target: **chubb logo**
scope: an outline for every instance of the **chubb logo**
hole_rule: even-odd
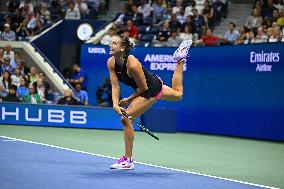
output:
[[[106,54],[106,52],[105,48],[90,47],[88,47],[88,53],[91,54]]]

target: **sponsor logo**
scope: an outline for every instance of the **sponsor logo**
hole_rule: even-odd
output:
[[[88,47],[88,53],[91,54],[106,54],[106,52],[105,48],[92,47]]]
[[[280,61],[280,53],[278,52],[266,52],[262,51],[260,52],[256,52],[252,51],[251,53],[250,51],[250,63],[252,64],[257,63],[256,68],[256,72],[272,72],[272,63],[279,63]]]
[[[144,57],[144,62],[149,62],[150,64],[150,70],[156,70],[165,71],[163,70],[170,71],[174,71],[176,67],[177,63],[177,61],[175,60],[173,55],[163,54],[146,54],[145,59]],[[187,68],[186,63],[185,63],[183,67],[183,69],[185,72]]]

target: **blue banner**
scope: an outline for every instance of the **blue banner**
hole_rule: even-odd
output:
[[[0,103],[0,124],[24,125],[39,126],[54,126],[59,127],[82,128],[111,129],[116,129],[121,130],[122,126],[120,122],[120,116],[115,113],[112,108],[84,107],[86,106],[70,106],[48,105],[22,104],[23,103]],[[140,117],[136,120],[140,122]],[[140,130],[139,128],[135,128],[135,130]]]
[[[177,130],[215,134],[280,140],[284,140],[284,58],[284,43],[271,43],[269,44],[241,45],[237,46],[225,46],[202,48],[194,48],[190,49],[190,56],[187,63],[184,67],[184,93],[182,101],[177,102],[160,101],[153,106],[159,107],[174,108],[178,109],[177,118]],[[109,54],[109,47],[96,45],[82,45],[81,50],[81,67],[86,70],[89,76],[89,83],[88,90],[90,98],[90,102],[95,105],[95,96],[96,86],[101,85],[104,77],[108,76],[108,72],[106,64]],[[174,48],[148,48],[136,47],[131,53],[148,69],[163,79],[165,85],[171,86],[171,80],[175,66],[175,62],[172,55],[175,50]],[[122,97],[126,97],[133,92],[130,88],[122,85],[121,89]]]

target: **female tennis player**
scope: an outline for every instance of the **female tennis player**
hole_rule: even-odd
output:
[[[133,47],[129,40],[129,38],[122,35],[113,36],[110,46],[110,57],[107,62],[107,66],[109,71],[112,88],[112,92],[113,108],[118,114],[122,115],[121,109],[123,109],[134,118],[137,118],[150,108],[155,103],[160,99],[165,100],[181,100],[183,93],[183,86],[182,82],[183,78],[183,66],[186,61],[186,58],[188,54],[188,50],[192,44],[192,40],[183,41],[175,52],[173,57],[178,61],[172,79],[172,88],[165,86],[160,78],[143,67],[139,61],[132,55],[130,55],[130,49]],[[132,154],[134,138],[134,130],[131,121],[125,117],[121,116],[121,122],[123,126],[124,133],[125,153],[118,161],[111,166],[112,169],[134,169],[134,163],[132,158]],[[120,91],[120,87],[119,82],[126,84],[134,89],[134,93],[128,97],[119,101]]]

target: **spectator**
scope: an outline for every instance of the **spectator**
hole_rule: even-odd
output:
[[[243,43],[246,44],[257,43],[256,37],[254,36],[256,36],[254,32],[251,30],[251,31],[247,33],[247,40]]]
[[[12,85],[14,85],[18,87],[20,86],[20,81],[22,77],[21,72],[20,74],[20,70],[17,66],[15,69],[15,73],[14,74],[13,73],[11,77],[12,83]]]
[[[57,104],[66,105],[80,105],[80,103],[73,97],[73,93],[71,89],[66,89],[64,92],[64,97],[60,99],[57,103]]]
[[[86,90],[87,89],[88,79],[87,73],[82,69],[80,68],[78,64],[73,64],[72,69],[73,73],[72,75],[72,79],[68,81],[74,86],[78,83],[81,84],[82,88],[82,89]]]
[[[274,7],[280,11],[281,13],[281,10],[284,10],[283,0],[278,0],[274,1],[275,3],[274,2]]]
[[[235,29],[236,25],[235,24],[231,22],[229,25],[229,30],[225,33],[224,40],[225,38],[225,43],[228,43],[233,44],[238,40],[240,36],[239,32]]]
[[[184,32],[186,25],[193,34],[194,29],[193,28],[193,26],[192,17],[188,15],[186,18],[185,22],[182,24],[182,32],[183,30]]]
[[[138,13],[138,9],[136,5],[133,5],[132,8],[132,20],[134,24],[134,25],[138,26],[143,24],[143,14],[139,12]]]
[[[162,27],[159,31],[156,37],[156,38],[153,42],[154,46],[158,47],[165,46],[166,46],[166,43],[168,39],[169,38],[171,33],[170,32],[169,23],[166,19],[165,21],[163,21]]]
[[[194,9],[192,10],[193,14],[193,33],[198,33],[199,37],[200,35],[201,37],[204,32],[206,27],[205,28],[205,24],[204,17],[201,15],[199,15],[197,9]]]
[[[34,7],[30,0],[25,0],[21,2],[19,8],[22,9],[27,9],[30,14],[33,14],[34,10]]]
[[[115,23],[120,24],[124,24],[128,19],[132,18],[132,16],[131,11],[130,13],[125,5],[123,8],[123,13],[119,15],[115,22]]]
[[[48,93],[52,92],[51,91],[51,87],[48,81],[46,81],[46,76],[44,72],[39,72],[38,75],[39,75],[39,79],[42,79],[43,83],[43,84],[47,90]]]
[[[178,47],[182,41],[182,40],[178,35],[178,31],[174,30],[171,32],[171,36],[168,40],[167,43],[167,47]]]
[[[165,13],[166,15],[166,10],[164,6],[163,8],[163,0],[156,0],[156,1],[153,6],[153,22],[156,23],[160,22],[164,15]]]
[[[277,21],[280,17],[279,10],[275,9],[274,11],[273,9],[273,15],[271,20],[272,24],[273,22],[277,22]]]
[[[214,14],[214,10],[210,4],[209,5],[209,1],[205,1],[203,12],[204,21],[205,21],[206,28],[212,28],[213,26]]]
[[[15,32],[10,29],[10,25],[7,23],[5,24],[4,25],[4,30],[2,34],[1,33],[1,38],[4,40],[8,41],[12,41],[16,40],[16,36]]]
[[[192,16],[192,10],[194,9],[198,10],[196,8],[196,1],[192,0],[191,0],[188,6],[186,6],[185,11],[185,15],[188,16]]]
[[[72,72],[70,68],[64,68],[62,72],[65,79],[68,81],[72,79]]]
[[[16,69],[9,63],[11,62],[9,57],[4,57],[4,61],[2,65],[2,71],[5,72],[3,71],[8,71],[10,73],[14,73],[14,69]]]
[[[27,28],[31,30],[31,31],[35,29],[36,27],[37,22],[40,21],[43,23],[44,23],[44,20],[40,13],[41,12],[36,12],[36,16],[31,19],[28,23]]]
[[[14,54],[14,51],[11,50],[11,44],[10,46],[9,44],[5,46],[3,55],[4,59],[5,57],[9,57],[11,59],[9,60],[14,60],[15,57],[14,56],[15,52]]]
[[[215,20],[217,21],[221,21],[221,19],[224,13],[225,5],[221,0],[215,0],[215,1],[212,5],[212,6],[214,10],[215,16]]]
[[[177,15],[176,14],[172,14],[171,19],[171,21],[169,23],[169,27],[171,30],[175,30],[179,32],[181,31],[182,25],[177,19]]]
[[[283,28],[284,28],[283,25],[284,27],[284,9],[280,11],[280,16],[278,20],[277,19],[277,24]]]
[[[47,5],[45,3],[41,3],[40,11],[39,11],[42,16],[44,21],[46,22],[44,23],[50,24],[51,22],[51,12],[47,9]],[[53,16],[57,14],[55,12]]]
[[[8,93],[10,88],[11,88],[12,83],[11,76],[10,72],[6,70],[7,71],[4,71],[2,78],[0,81],[0,87]]]
[[[46,102],[46,100],[48,96],[49,92],[47,88],[44,84],[44,82],[42,78],[38,78],[38,80],[37,81],[33,83],[34,89],[35,87],[36,92],[40,97],[43,102]]]
[[[76,0],[76,5],[75,3],[74,9],[78,9],[79,10],[81,15],[84,16],[88,15],[89,12],[88,7],[86,3],[82,2],[82,0]]]
[[[41,20],[37,20],[36,22],[36,26],[32,31],[32,35],[37,35],[41,33],[44,29],[44,26]]]
[[[31,32],[27,27],[27,20],[23,20],[23,21],[17,29],[16,32],[19,39],[20,40],[24,40],[31,36]]]
[[[12,0],[8,0],[10,1],[7,1],[6,6],[7,13],[12,14],[16,12],[16,9],[19,9],[19,4],[20,6],[19,1]]]
[[[152,9],[151,5],[147,3],[147,0],[141,0],[141,4],[138,8],[138,12],[142,13],[144,18],[150,17],[151,15]]]
[[[268,19],[272,19],[273,17],[273,11],[276,9],[273,4],[273,0],[267,0],[267,6],[265,6],[263,10],[263,15],[261,16],[268,18]]]
[[[27,81],[25,77],[22,77],[20,81],[20,85],[17,89],[17,94],[20,100],[22,100],[24,96],[28,94],[29,92],[29,90],[27,86]]]
[[[12,84],[9,90],[8,95],[5,97],[4,97],[3,101],[10,102],[20,102],[20,100],[17,96],[16,94],[17,88],[17,86],[13,85]]]
[[[81,20],[79,19],[81,19],[81,15],[79,9],[75,8],[74,9],[74,5],[72,1],[71,3],[68,4],[68,8],[66,12],[65,19]]]
[[[181,0],[176,0],[176,4],[172,9],[172,14],[178,14],[183,7],[182,5],[183,1]]]
[[[30,68],[26,66],[25,65],[23,61],[19,61],[18,63],[17,61],[17,66],[19,69],[22,76],[27,75],[29,74],[30,70]]]
[[[193,40],[194,41],[195,40],[191,31],[190,27],[189,27],[187,24],[184,28],[183,32],[180,33],[180,38],[183,40]]]
[[[125,30],[123,33],[124,36],[128,37],[130,42],[134,44],[136,43],[136,39],[130,36],[130,31],[129,30]]]
[[[138,29],[134,24],[132,20],[128,20],[127,22],[124,30],[130,31],[130,37],[131,37],[137,40],[138,39],[138,35],[139,31]]]
[[[282,33],[281,35],[280,27],[278,26],[274,26],[272,29],[272,34],[269,38],[268,42],[280,42],[282,38]]]
[[[181,24],[185,23],[187,16],[186,18],[185,12],[183,7],[181,7],[179,13],[177,13],[177,19]]]
[[[81,85],[79,83],[75,85],[75,89],[77,93],[78,94],[76,94],[82,104],[86,106],[88,105],[88,95],[86,91],[81,89]]]
[[[29,76],[29,80],[31,84],[32,84],[37,81],[39,77],[37,71],[37,69],[36,68],[32,66],[30,69],[30,73],[28,74]]]
[[[116,32],[114,28],[110,28],[108,32],[108,34],[107,34],[101,39],[100,43],[103,45],[109,45],[111,43],[112,37],[116,35]]]
[[[102,5],[106,3],[104,1],[96,0],[87,0],[87,3],[89,7],[93,10],[94,10],[95,13],[98,13],[100,8],[100,6],[104,6],[105,5]]]
[[[267,37],[263,28],[264,27],[259,27],[257,31],[256,41],[254,42],[259,43],[264,43],[268,42],[268,37]]]
[[[13,17],[12,16],[12,21],[13,25],[10,27],[15,30],[19,27],[22,22],[23,22],[24,18],[21,14],[20,10],[17,8],[15,11],[15,13]]]
[[[263,21],[261,16],[260,15],[259,9],[258,11],[256,8],[254,8],[252,13],[247,19],[245,24],[247,28],[248,27],[250,29],[256,30],[256,28],[260,27],[262,25],[262,21]]]
[[[250,29],[245,26],[242,26],[240,29],[240,35],[239,39],[234,43],[237,44],[244,44],[244,43],[247,39],[247,33],[251,32],[250,31]]]
[[[23,102],[27,103],[36,104],[41,104],[44,102],[40,99],[42,98],[36,93],[36,90],[33,84],[29,84],[29,93],[24,96],[23,98]]]
[[[199,44],[204,44],[204,46],[213,46],[218,45],[218,44],[220,40],[220,38],[218,36],[214,35],[211,29],[207,29],[206,31],[206,35],[203,36],[202,39],[197,41],[196,43]]]

